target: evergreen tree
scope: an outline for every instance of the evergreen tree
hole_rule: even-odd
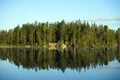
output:
[[[58,43],[63,44],[63,43],[69,46],[80,47],[78,46],[85,47],[89,47],[94,45],[97,46],[109,46],[120,45],[120,28],[115,32],[114,30],[110,29],[109,28],[107,25],[96,25],[95,23],[90,25],[89,23],[84,21],[83,24],[80,20],[69,22],[65,22],[63,19],[61,22],[51,23],[46,22],[44,23],[37,23],[37,21],[34,23],[29,24],[31,23],[24,24],[20,27],[19,25],[13,29],[7,30],[9,31],[1,30],[0,33],[0,45],[7,45],[24,46],[28,45],[33,46],[45,46],[49,44],[50,43]]]

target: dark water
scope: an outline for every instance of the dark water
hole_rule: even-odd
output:
[[[10,49],[6,48],[8,49],[0,49],[0,80],[120,80],[120,50],[110,48],[94,49],[84,49],[78,48],[63,50],[58,50],[40,49]]]

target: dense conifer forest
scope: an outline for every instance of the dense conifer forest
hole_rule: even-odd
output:
[[[68,46],[75,47],[73,46],[79,47],[98,46],[113,46],[120,45],[120,28],[116,30],[117,31],[111,29],[106,25],[98,25],[94,23],[95,24],[90,24],[87,22],[82,22],[79,20],[74,21],[70,22],[65,22],[63,19],[61,22],[57,22],[51,23],[48,22],[42,23],[36,21],[35,23],[30,23],[24,24],[21,26],[17,25],[14,29],[4,30],[0,30],[0,46],[27,46],[25,45],[34,46],[46,46],[50,44],[48,43],[64,44]]]

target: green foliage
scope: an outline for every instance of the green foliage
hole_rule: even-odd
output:
[[[90,25],[88,22],[83,22],[82,24],[80,20],[79,20],[71,22],[67,22],[67,24],[63,19],[61,22],[53,23],[47,23],[49,22],[43,23],[37,23],[37,22],[30,24],[31,23],[24,24],[20,27],[19,25],[12,30],[11,28],[9,31],[1,30],[0,33],[0,45],[8,45],[23,46],[27,45],[34,46],[45,46],[49,44],[50,43],[63,43],[68,45],[66,46],[73,46],[77,47],[80,46],[85,47],[89,47],[93,45],[98,46],[113,46],[117,44],[117,42],[120,46],[120,30],[119,28],[116,32],[113,30],[109,29],[107,25],[99,25],[99,26],[95,24],[96,23]]]
[[[120,46],[120,28],[118,28],[118,30],[116,32],[116,36],[118,45]]]

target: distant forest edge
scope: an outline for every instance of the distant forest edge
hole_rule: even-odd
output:
[[[0,46],[29,46],[27,47],[34,46],[41,47],[52,46],[53,48],[56,47],[61,47],[66,48],[66,46],[69,47],[82,47],[99,46],[115,46],[120,45],[120,28],[116,30],[117,31],[111,29],[106,25],[98,25],[94,23],[95,24],[90,24],[87,22],[83,22],[83,23],[79,20],[78,20],[71,22],[65,22],[63,19],[61,22],[49,23],[50,22],[41,23],[36,21],[35,23],[30,23],[24,24],[20,27],[19,25],[13,29],[5,30],[1,30],[0,33]]]

